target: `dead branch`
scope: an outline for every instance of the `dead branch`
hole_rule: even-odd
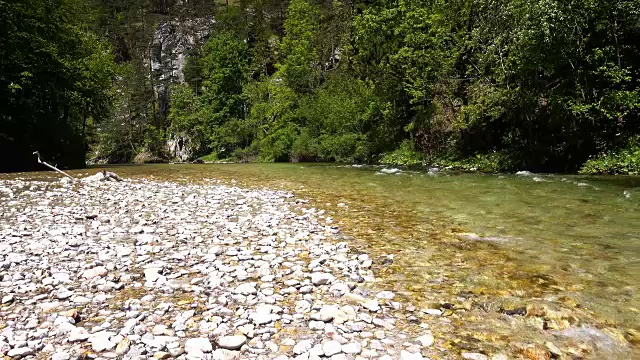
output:
[[[103,176],[102,181],[107,181],[112,180],[120,182],[124,180],[116,174],[112,172],[107,172],[106,169],[102,171]]]
[[[46,166],[51,169],[58,172],[71,179],[75,180],[75,178],[53,166],[41,160],[41,159],[40,155],[38,151],[36,151],[32,154],[37,155],[37,159],[38,163],[39,163]]]

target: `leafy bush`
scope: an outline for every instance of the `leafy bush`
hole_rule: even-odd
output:
[[[580,170],[580,174],[589,174],[593,175],[598,174],[621,174],[636,175],[640,174],[640,143],[638,137],[629,142],[627,146],[617,151],[610,152],[589,160],[584,164]]]
[[[352,162],[361,161],[366,158],[365,135],[354,133],[344,133],[346,134],[332,135],[324,135],[320,137],[320,153],[324,161]]]
[[[210,153],[212,154],[205,155],[200,157],[199,159],[207,163],[211,163],[216,162],[219,160],[217,153]]]
[[[291,124],[279,129],[269,134],[259,142],[258,147],[260,150],[258,160],[266,162],[286,162],[290,160],[290,152],[298,134],[297,126]]]
[[[348,75],[338,73],[332,76],[313,94],[303,99],[297,111],[297,117],[304,129],[303,133],[316,139],[319,145],[313,148],[316,152],[313,157],[320,161],[338,161],[342,162],[365,161],[372,156],[372,147],[365,131],[370,125],[377,111],[374,105],[376,100],[371,90],[367,84]]]
[[[320,147],[317,139],[312,136],[309,132],[305,130],[296,138],[292,145],[290,156],[290,161],[294,162],[307,161],[315,161],[319,160]]]
[[[495,172],[514,170],[516,167],[512,160],[512,157],[503,152],[495,152],[487,154],[477,154],[473,157],[461,159],[440,159],[433,162],[433,165],[466,171]]]
[[[382,164],[389,165],[412,166],[416,166],[423,165],[423,154],[415,150],[413,141],[409,140],[404,140],[401,144],[399,148],[392,152],[384,155],[383,156],[380,161]]]
[[[236,162],[245,163],[251,162],[256,160],[258,156],[257,145],[256,147],[254,142],[253,146],[251,146],[246,148],[236,149],[233,153],[229,160]]]

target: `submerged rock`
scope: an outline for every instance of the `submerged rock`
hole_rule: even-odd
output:
[[[570,327],[560,331],[553,332],[558,335],[574,339],[584,343],[588,343],[596,349],[600,351],[604,351],[606,353],[613,353],[625,350],[626,346],[623,339],[615,338],[601,330],[592,327],[584,326],[579,327]]]
[[[489,357],[483,354],[479,353],[478,353],[465,352],[461,353],[462,358],[468,360],[489,360]]]
[[[431,334],[426,334],[416,338],[416,340],[421,346],[426,347],[432,346],[435,340],[433,335]]]

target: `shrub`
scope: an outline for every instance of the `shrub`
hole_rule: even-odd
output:
[[[486,154],[476,154],[475,156],[462,159],[439,159],[433,162],[433,165],[444,167],[448,167],[459,170],[468,171],[493,172],[507,171],[514,170],[516,166],[513,161],[511,156],[503,152],[494,152]]]
[[[266,162],[286,162],[290,160],[289,156],[294,142],[298,134],[298,132],[295,125],[291,124],[287,126],[276,130],[268,134],[264,139],[260,140],[258,147],[260,151],[258,160]]]
[[[635,138],[628,143],[625,147],[619,150],[603,154],[595,158],[588,160],[581,168],[580,173],[593,175],[598,174],[621,174],[636,175],[640,174],[640,145],[639,138]]]
[[[318,140],[310,135],[309,131],[303,131],[295,140],[292,145],[290,156],[290,161],[294,162],[307,161],[316,161],[321,160],[319,156],[319,147]]]
[[[201,160],[205,162],[206,163],[210,163],[217,162],[219,159],[217,153],[213,153],[206,155],[199,158]]]
[[[423,165],[423,154],[415,149],[413,141],[409,140],[404,140],[401,144],[399,148],[392,152],[387,154],[383,155],[380,161],[382,164],[389,165],[412,166],[416,166]]]

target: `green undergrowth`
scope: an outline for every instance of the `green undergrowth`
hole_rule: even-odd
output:
[[[406,140],[401,143],[399,148],[392,152],[383,155],[380,161],[380,163],[384,165],[397,166],[419,166],[424,164],[424,154],[416,150],[414,146],[412,141]]]
[[[477,171],[491,173],[509,171],[515,170],[515,167],[513,161],[509,156],[501,152],[493,152],[495,153],[483,154],[476,154],[475,156],[464,158],[448,158],[436,159],[431,163],[435,166],[457,170],[468,171]]]
[[[217,154],[213,153],[206,155],[199,158],[201,160],[205,162],[210,163],[216,162],[219,160]]]
[[[613,151],[588,160],[580,170],[581,174],[589,175],[610,174],[639,175],[640,173],[640,144],[639,139],[634,139],[625,147],[617,151]]]

